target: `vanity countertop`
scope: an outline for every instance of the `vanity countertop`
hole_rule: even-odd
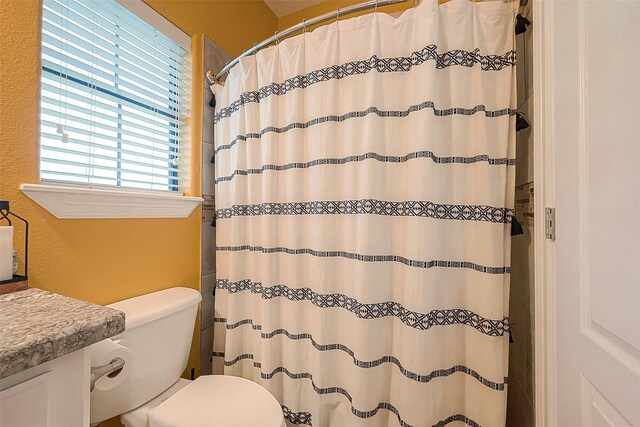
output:
[[[0,295],[0,378],[4,378],[86,347],[95,343],[114,336],[125,330],[125,314],[120,311],[35,288],[30,288],[26,290]]]

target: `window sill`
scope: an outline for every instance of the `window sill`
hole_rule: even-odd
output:
[[[21,191],[56,217],[62,219],[124,218],[187,218],[196,207],[204,200],[199,197],[192,197],[145,191],[78,187],[41,184],[22,184],[20,187]]]

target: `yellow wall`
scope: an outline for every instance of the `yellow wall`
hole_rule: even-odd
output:
[[[143,0],[150,6],[189,35],[203,33],[220,46],[228,53],[235,57],[264,39],[273,35],[277,28],[278,20],[276,16],[262,0],[237,0],[233,1],[215,0],[202,0],[198,1],[184,0]]]
[[[299,23],[306,19],[310,19],[329,12],[335,12],[337,8],[341,8],[362,2],[365,0],[327,0],[286,16],[279,18],[278,23],[278,30],[282,30]],[[382,7],[378,9],[380,12],[391,13],[403,11],[415,5],[415,0],[410,0],[406,2]],[[364,11],[348,15],[348,17],[353,17],[372,12],[370,11]],[[316,27],[310,27],[311,30]]]
[[[105,304],[138,295],[178,285],[199,289],[200,273],[200,207],[187,219],[117,219],[59,220],[19,191],[20,183],[39,183],[39,100],[41,0],[1,0],[0,4],[1,76],[0,83],[0,199],[11,201],[11,209],[30,222],[29,285],[99,304]],[[198,351],[193,351],[188,365],[199,370]],[[199,150],[194,150],[193,165],[200,165]],[[199,335],[194,335],[193,350],[199,349]],[[21,251],[21,239],[18,235],[14,246]],[[201,189],[195,184],[189,193],[196,194]],[[201,127],[202,116],[193,122]],[[195,175],[199,177],[199,168],[195,167]],[[193,179],[194,184],[199,183],[199,179]]]
[[[201,211],[199,207],[187,219],[116,219],[58,220],[18,190],[20,183],[39,183],[39,107],[41,0],[0,0],[0,200],[10,200],[12,210],[30,221],[29,285],[99,304],[103,304],[178,285],[200,289],[200,241]],[[224,1],[146,0],[150,5],[192,37],[193,83],[193,126],[191,194],[201,194],[201,164],[203,65],[203,32],[234,56],[275,31],[278,20],[262,1]],[[199,372],[199,334],[195,334],[187,372],[193,367]],[[14,246],[21,248],[19,235]]]

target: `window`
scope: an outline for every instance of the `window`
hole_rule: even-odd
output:
[[[184,42],[179,43],[153,27],[114,0],[43,0],[41,104],[41,180],[100,186],[122,187],[177,192],[184,192],[188,175],[185,144],[189,142],[186,121],[188,111],[190,74],[189,54]]]

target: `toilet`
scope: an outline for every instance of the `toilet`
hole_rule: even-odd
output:
[[[124,332],[112,338],[115,343],[128,349],[131,354],[127,375],[118,383],[110,388],[100,387],[99,380],[90,396],[90,419],[92,426],[117,415],[125,427],[286,427],[280,404],[268,391],[252,381],[238,377],[219,375],[204,375],[193,381],[180,378],[187,365],[198,305],[201,300],[201,294],[193,289],[176,287],[117,302],[108,306],[126,313],[126,327]]]

